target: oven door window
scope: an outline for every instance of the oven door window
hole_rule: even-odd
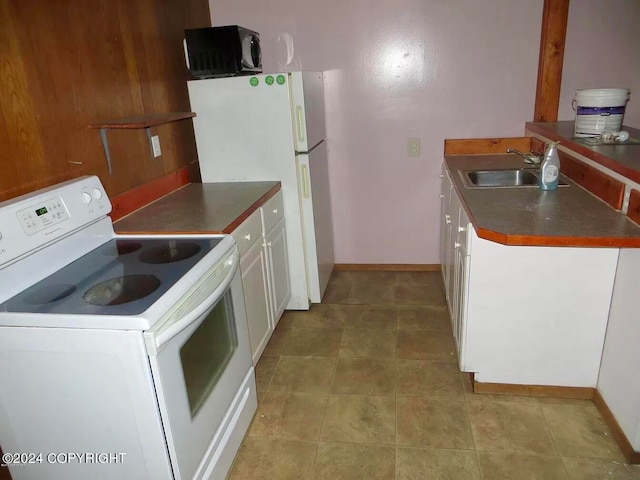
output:
[[[180,355],[189,404],[193,419],[214,388],[232,357],[238,345],[237,333],[235,327],[235,321],[230,290],[228,291],[209,313],[205,319],[184,344],[180,350]]]

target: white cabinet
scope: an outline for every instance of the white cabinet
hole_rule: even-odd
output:
[[[640,249],[621,249],[619,257],[606,337],[598,381],[597,388],[635,452],[640,451],[640,368],[640,349],[638,345],[640,338],[640,322],[638,318],[638,285],[640,285]]]
[[[248,218],[232,233],[237,243],[241,256],[240,264],[253,362],[257,362],[261,355],[290,298],[290,288],[286,232],[282,204],[282,195],[279,191],[273,198],[268,201]]]
[[[264,244],[260,211],[257,210],[248,218],[232,233],[240,250],[241,258],[240,265],[252,356],[254,363],[259,359],[270,337],[273,330],[270,312],[268,286],[267,257]]]
[[[440,236],[440,259],[444,285],[447,299],[449,299],[450,291],[449,284],[449,280],[451,268],[451,226],[452,222],[450,208],[452,183],[447,170],[443,168],[441,191],[440,200],[441,198],[441,213]]]
[[[470,253],[470,246],[468,241],[469,221],[465,211],[460,204],[457,196],[452,195],[452,206],[454,203],[458,214],[454,219],[452,229],[453,271],[452,275],[453,279],[452,284],[452,305],[451,312],[453,332],[457,347],[459,364],[464,364],[463,354],[465,351],[465,344],[467,313],[467,300],[468,282],[469,276],[468,272],[470,263],[469,259]]]
[[[287,239],[283,209],[282,193],[278,193],[261,208],[268,267],[268,281],[271,324],[275,328],[291,296],[291,290],[289,272]]]
[[[443,209],[442,226],[449,229],[440,236],[449,245],[440,245],[448,302],[461,370],[475,373],[475,381],[489,383],[591,387],[596,386],[617,262],[618,248],[596,248],[509,246],[477,237],[455,188],[443,186],[443,192],[450,191],[449,207]],[[482,201],[480,195],[475,193],[474,202]],[[450,182],[450,178],[444,174],[443,183]]]
[[[444,169],[442,177],[442,188],[441,195],[442,205],[441,238],[440,253],[445,291],[451,319],[453,332],[457,347],[459,364],[463,366],[463,360],[466,312],[466,294],[468,286],[468,271],[469,263],[467,259],[470,253],[468,246],[469,221],[465,211],[461,204],[453,186],[448,172]]]

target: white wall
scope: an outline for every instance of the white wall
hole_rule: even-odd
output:
[[[576,116],[570,105],[576,90],[587,88],[631,88],[631,99],[627,105],[624,121],[625,125],[640,129],[640,0],[618,0],[596,1],[575,0],[570,2],[559,112],[559,120],[573,120]]]
[[[368,0],[210,0],[213,25],[237,24],[259,31],[263,47],[264,72],[302,69],[326,71],[326,99],[336,263],[379,263],[438,264],[440,174],[444,139],[498,136],[522,136],[524,123],[533,118],[543,0],[399,0],[379,3]],[[420,137],[422,149],[420,158],[407,158],[407,138]]]

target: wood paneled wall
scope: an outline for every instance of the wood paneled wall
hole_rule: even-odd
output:
[[[186,82],[190,77],[185,65],[182,43],[183,29],[210,26],[208,0],[0,0],[0,201],[71,178],[87,174],[98,174],[110,195],[118,194],[198,161],[192,123],[189,119],[152,128],[152,134],[160,136],[162,156],[152,159],[145,130],[110,130],[108,134],[114,173],[109,176],[99,131],[87,125],[122,117],[190,110]]]

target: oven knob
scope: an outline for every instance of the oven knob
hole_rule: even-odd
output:
[[[81,199],[82,203],[87,204],[89,204],[92,200],[92,198],[90,194],[86,192],[82,192]]]
[[[103,194],[100,189],[94,188],[92,192],[93,196],[96,200],[100,200],[102,198]]]

